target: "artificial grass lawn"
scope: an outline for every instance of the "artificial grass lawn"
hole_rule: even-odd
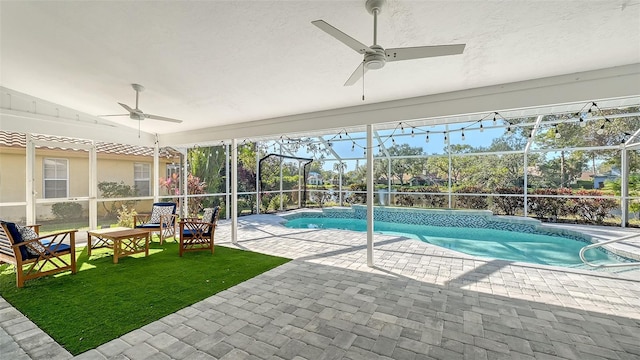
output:
[[[178,254],[178,245],[172,242],[165,242],[162,246],[158,243],[151,243],[149,257],[144,257],[144,253],[121,258],[118,264],[113,264],[112,250],[106,249],[93,250],[91,258],[87,257],[86,249],[77,248],[77,259],[78,273],[73,275],[69,272],[28,281],[22,289],[17,289],[12,265],[0,265],[0,295],[31,320],[71,353],[77,355],[152,322],[289,261],[288,259],[217,246],[214,255],[207,251],[185,253],[181,259]]]

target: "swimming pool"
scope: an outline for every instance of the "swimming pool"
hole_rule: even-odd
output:
[[[579,257],[579,250],[590,243],[586,240],[580,240],[576,237],[572,238],[533,230],[529,227],[524,227],[526,232],[512,231],[495,228],[446,226],[412,224],[375,220],[374,225],[374,231],[378,233],[403,236],[420,240],[435,245],[475,256],[566,267],[574,267],[586,268]],[[284,225],[291,228],[340,229],[366,232],[367,224],[365,219],[346,217],[328,217],[322,213],[309,213],[290,217]],[[629,260],[599,248],[590,250],[585,253],[587,260],[599,264],[609,264]]]

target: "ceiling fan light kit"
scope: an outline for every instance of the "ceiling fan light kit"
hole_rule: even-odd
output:
[[[462,54],[466,44],[441,45],[385,49],[377,43],[377,17],[386,3],[386,0],[367,0],[365,4],[366,10],[373,15],[374,24],[373,29],[373,45],[367,46],[324,21],[320,20],[311,21],[313,24],[328,34],[340,41],[360,54],[364,55],[363,61],[347,80],[343,86],[350,86],[356,83],[359,79],[363,77],[367,70],[377,70],[383,68],[387,62],[425,58],[452,55]]]

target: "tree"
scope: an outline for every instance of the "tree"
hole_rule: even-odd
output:
[[[221,146],[213,146],[209,147],[197,147],[189,150],[187,156],[189,167],[189,172],[206,183],[208,192],[217,193],[221,193],[226,191],[226,162],[225,147]]]
[[[424,155],[422,147],[412,147],[407,144],[396,144],[386,150],[391,158],[391,177],[399,180],[401,185],[405,185],[405,175],[408,174],[414,175],[421,174],[424,166],[424,158],[400,158],[403,156]],[[389,159],[387,158],[376,160],[374,164],[374,172],[376,179],[381,177],[388,180],[387,176],[389,172]]]

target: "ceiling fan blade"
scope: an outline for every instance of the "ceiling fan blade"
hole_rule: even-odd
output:
[[[417,47],[412,47],[389,49],[385,50],[388,62],[424,58],[435,57],[440,56],[455,55],[463,53],[466,44],[455,44],[453,45],[425,46]]]
[[[145,117],[151,119],[157,120],[170,122],[177,123],[181,123],[184,121],[180,120],[154,115],[148,114],[144,114]]]
[[[349,86],[353,85],[361,78],[362,78],[363,74],[366,73],[367,69],[368,68],[364,67],[364,62],[361,62],[360,64],[348,79],[345,83],[344,86]]]
[[[134,109],[133,109],[127,105],[122,103],[117,103],[120,105],[124,108],[131,113],[135,112]]]
[[[343,43],[357,52],[361,54],[365,54],[368,52],[373,52],[370,48],[362,43],[341,31],[329,24],[322,20],[316,20],[311,23]]]

